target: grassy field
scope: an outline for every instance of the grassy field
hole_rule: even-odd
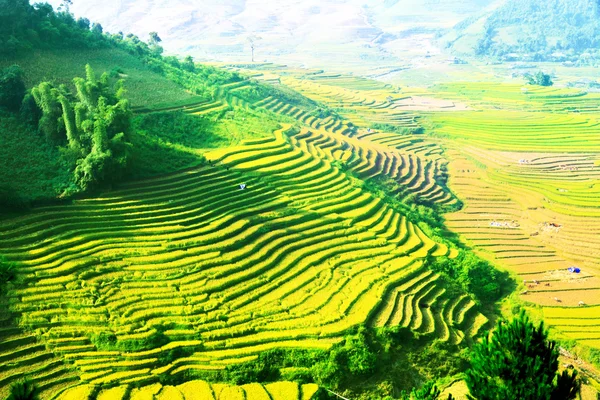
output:
[[[53,81],[59,84],[71,85],[73,77],[80,76],[85,69],[85,64],[90,64],[94,70],[100,73],[116,70],[121,71],[119,77],[125,79],[129,99],[134,107],[141,106],[152,108],[159,108],[174,104],[187,104],[200,102],[204,99],[184,91],[180,86],[148,68],[140,59],[133,56],[122,50],[114,48],[105,48],[101,49],[77,49],[73,50],[63,49],[59,51],[51,50],[36,50],[8,60],[4,59],[0,60],[0,68],[15,64],[19,65],[23,69],[25,82],[28,87],[32,87],[42,81]]]

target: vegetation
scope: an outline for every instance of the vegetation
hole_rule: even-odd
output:
[[[475,46],[475,54],[500,57],[510,60],[514,59],[540,61],[578,61],[585,64],[598,57],[600,46],[598,11],[598,3],[594,0],[514,0],[508,2],[493,12],[487,19],[483,30]]]
[[[534,75],[526,75],[525,78],[526,78],[528,83],[532,85],[546,86],[552,86],[553,84],[552,80],[550,75],[546,74],[541,71],[540,71]]]
[[[596,122],[579,111],[597,112],[597,96],[552,87],[551,77],[541,72],[531,78],[532,87],[473,84],[439,85],[437,94],[454,100],[469,96],[469,106],[480,111],[414,113],[397,105],[398,89],[355,76],[296,71],[274,78],[282,85],[268,86],[230,70],[196,64],[192,57],[163,56],[159,33],[151,32],[147,44],[134,35],[112,34],[84,19],[74,20],[66,7],[55,13],[50,6],[14,1],[0,12],[0,46],[5,43],[0,78],[0,200],[3,211],[87,192],[87,198],[3,217],[0,227],[0,251],[19,263],[19,285],[6,285],[6,329],[0,330],[3,382],[12,383],[26,372],[40,383],[44,399],[70,386],[64,398],[86,398],[131,384],[136,394],[176,399],[188,386],[240,398],[254,390],[274,399],[327,397],[328,390],[359,400],[438,400],[444,383],[465,372],[472,395],[479,400],[504,398],[545,399],[574,398],[577,375],[558,372],[557,351],[542,326],[536,327],[523,315],[509,324],[502,324],[470,353],[468,349],[487,327],[499,301],[514,282],[463,245],[448,227],[497,248],[497,263],[525,254],[532,267],[516,263],[527,275],[547,272],[545,263],[558,257],[518,231],[518,221],[486,221],[487,206],[512,202],[506,193],[487,195],[495,187],[472,184],[487,179],[524,190],[520,201],[529,204],[531,191],[543,194],[545,209],[577,215],[595,208],[595,161],[590,153],[600,148]],[[551,180],[563,156],[540,154],[540,168],[523,171],[529,163],[507,153],[550,150],[587,152],[568,160],[583,171]],[[568,308],[544,305],[545,316],[556,325],[567,324],[565,312],[575,321],[597,318],[597,307]],[[77,62],[63,62],[72,54],[90,58],[85,77],[72,79]],[[497,28],[490,26],[477,51],[485,55],[496,45]],[[16,277],[15,264],[0,258],[0,285]],[[37,392],[28,382],[12,385],[23,394]],[[461,199],[481,205],[467,210],[452,189],[461,190]],[[489,160],[499,163],[476,177],[469,175],[474,168],[486,170]],[[461,183],[449,186],[449,170]],[[201,383],[197,378],[234,384]],[[93,189],[113,189],[95,197]],[[508,205],[506,215],[522,215]],[[93,69],[109,71],[97,78]],[[449,164],[445,152],[455,155]]]
[[[8,397],[7,396],[6,400],[39,400],[39,392],[37,386],[33,383],[26,379],[21,379],[11,384]]]
[[[126,167],[130,144],[131,114],[128,101],[124,97],[125,91],[122,81],[111,87],[107,73],[98,80],[89,64],[86,68],[86,78],[75,78],[76,95],[72,95],[63,87],[55,88],[50,82],[42,82],[32,90],[32,94],[42,113],[38,127],[40,132],[48,141],[57,145],[65,145],[64,151],[65,157],[73,166],[74,180],[83,191],[111,182],[118,181]]]
[[[432,269],[445,275],[450,281],[458,284],[462,289],[468,293],[472,293],[476,299],[486,304],[492,304],[500,299],[505,292],[510,280],[508,273],[502,272],[495,268],[488,262],[478,257],[472,252],[461,250],[456,257],[452,258],[445,257],[431,258],[429,265]]]
[[[559,374],[558,350],[554,341],[548,340],[548,334],[542,323],[536,327],[523,312],[509,323],[500,321],[491,336],[485,336],[482,342],[474,346],[471,358],[471,367],[466,373],[466,381],[472,395],[479,400],[497,400],[509,398],[517,398],[527,400],[564,400],[575,399],[579,390],[576,371],[570,372],[566,370]]]
[[[24,96],[25,96],[25,85],[23,81],[22,72],[19,66],[14,65],[0,71],[0,109],[4,108],[6,110],[12,112],[18,111]]]
[[[5,284],[10,281],[14,279],[16,275],[16,264],[7,260],[5,257],[0,255],[0,293],[2,293],[2,289]]]
[[[439,389],[435,386],[433,382],[428,382],[425,386],[419,389],[413,389],[410,395],[404,394],[401,400],[436,400],[440,399],[441,393]],[[449,394],[446,400],[453,400],[453,395]]]

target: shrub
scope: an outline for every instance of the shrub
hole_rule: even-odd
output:
[[[39,390],[35,384],[26,379],[22,379],[15,382],[11,385],[9,390],[9,394],[6,400],[39,400]]]
[[[14,279],[16,275],[16,264],[7,260],[5,257],[0,255],[0,293],[1,291],[1,286],[10,281]]]
[[[458,283],[465,291],[474,295],[480,302],[489,303],[496,301],[502,296],[504,287],[510,282],[510,278],[506,272],[502,272],[496,269],[489,263],[481,259],[471,252],[461,251],[458,256],[452,259],[446,257],[430,258],[428,261],[429,266],[435,271],[445,275],[451,280]]]
[[[4,108],[7,110],[15,112],[19,110],[22,101],[25,94],[25,85],[23,81],[22,70],[18,65],[14,65],[0,71],[0,108]]]

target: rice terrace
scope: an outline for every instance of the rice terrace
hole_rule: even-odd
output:
[[[0,400],[501,400],[597,400],[600,396],[600,2],[593,0],[523,0],[249,1],[202,2],[141,0],[123,2],[3,0],[0,11]]]

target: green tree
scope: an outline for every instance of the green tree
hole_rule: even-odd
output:
[[[131,113],[129,103],[125,98],[126,91],[121,80],[114,85],[110,84],[108,74],[104,73],[98,81],[92,67],[86,65],[86,78],[74,78],[76,92],[74,96],[63,88],[55,88],[45,81],[31,91],[43,114],[39,124],[39,130],[59,144],[66,142],[68,146],[66,153],[74,164],[74,177],[77,184],[84,190],[118,178],[126,167],[130,148],[129,137],[131,126]]]
[[[553,85],[553,82],[550,75],[546,74],[542,71],[538,71],[535,75],[527,74],[525,76],[526,79],[529,84],[534,85],[544,86],[548,87]]]
[[[194,57],[187,55],[189,56],[186,56],[182,64],[182,67],[189,72],[195,72],[195,64],[193,58]]]
[[[34,98],[37,105],[42,111],[42,115],[39,120],[38,129],[50,142],[57,144],[64,142],[65,136],[65,125],[62,119],[63,112],[60,103],[58,99],[60,95],[59,90],[55,88],[48,82],[41,82],[38,86],[33,88],[31,93]]]
[[[18,111],[20,107],[25,94],[25,85],[23,81],[22,72],[21,68],[17,65],[13,65],[0,71],[0,108],[4,108],[10,111]]]
[[[9,390],[9,394],[6,400],[39,400],[39,392],[37,386],[33,383],[26,379],[21,379],[21,380],[14,382],[11,386]]]
[[[570,400],[576,397],[578,390],[578,384],[575,370],[571,375],[567,370],[558,375],[558,352],[555,341],[548,340],[548,335],[541,323],[537,328],[522,311],[519,316],[510,322],[499,322],[495,331],[481,342],[474,346],[471,358],[471,368],[466,371],[466,383],[474,400],[500,400],[509,399],[532,400]]]
[[[158,45],[162,40],[159,36],[157,32],[150,32],[149,37],[149,43],[152,45]]]

